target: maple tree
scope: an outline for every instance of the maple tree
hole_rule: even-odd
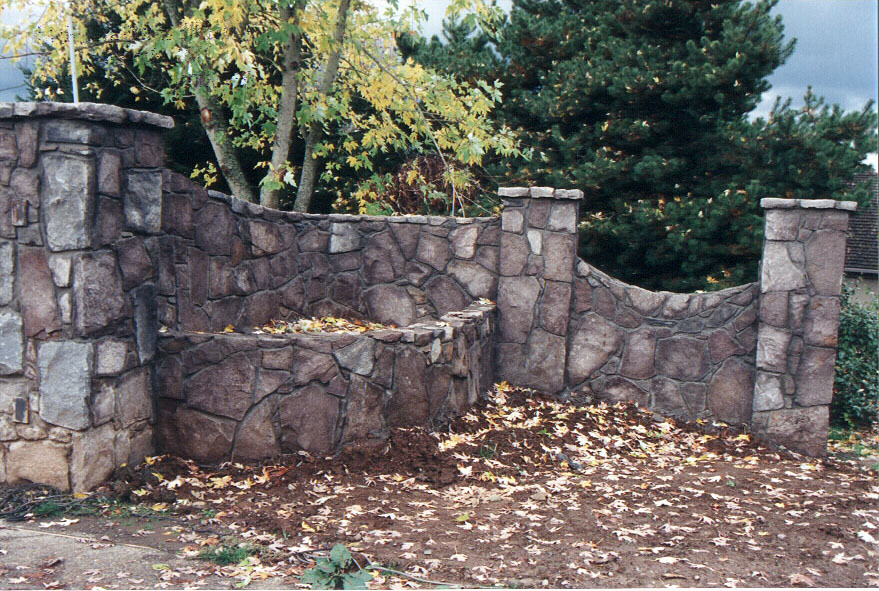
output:
[[[221,174],[236,197],[278,208],[283,190],[295,190],[294,210],[308,211],[317,181],[338,182],[343,170],[373,170],[374,160],[390,153],[434,153],[444,162],[444,178],[454,186],[468,183],[467,167],[480,163],[484,155],[521,153],[508,129],[496,129],[486,116],[500,100],[499,84],[462,82],[399,56],[393,39],[397,32],[419,26],[423,14],[413,6],[401,10],[394,1],[381,8],[369,2],[345,0],[165,0],[89,0],[72,4],[34,0],[16,0],[9,5],[24,10],[41,6],[39,18],[2,30],[6,52],[22,56],[27,44],[48,49],[37,53],[32,79],[50,82],[62,80],[67,67],[66,16],[75,20],[77,69],[86,76],[99,70],[115,85],[136,79],[129,92],[137,94],[155,93],[175,108],[184,109],[195,101],[220,171],[209,162],[197,170],[207,182]],[[497,11],[480,0],[456,0],[449,5],[449,15],[472,10],[468,18],[490,23]],[[258,190],[251,185],[240,155],[248,149],[260,155],[257,165],[264,170]],[[159,69],[163,74],[160,89],[141,83],[141,78]],[[58,83],[37,87],[38,98],[58,98]],[[103,31],[100,39],[88,39],[86,23]],[[93,79],[91,89],[98,95],[107,82]],[[369,191],[363,191],[357,206],[365,208]],[[463,209],[463,200],[451,204]]]

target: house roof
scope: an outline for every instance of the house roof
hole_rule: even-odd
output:
[[[879,216],[879,177],[875,171],[873,172],[857,174],[853,180],[852,185],[871,180],[872,194],[872,199],[869,206],[861,208],[850,218],[845,267],[845,272],[863,273],[875,275],[879,274],[879,235],[877,235],[877,216]]]

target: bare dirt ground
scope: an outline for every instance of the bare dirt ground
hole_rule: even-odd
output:
[[[76,571],[73,556],[53,565],[18,568],[0,553],[0,588],[66,588],[301,587],[298,576],[337,542],[347,545],[359,565],[378,564],[407,576],[376,570],[370,588],[432,587],[437,585],[572,588],[592,587],[735,586],[751,587],[804,586],[876,587],[879,583],[879,480],[865,462],[836,460],[816,461],[756,445],[748,434],[717,424],[678,424],[627,405],[574,406],[500,386],[487,401],[434,435],[419,429],[396,429],[385,449],[353,450],[330,460],[299,454],[256,465],[230,464],[209,468],[168,456],[151,459],[151,464],[120,472],[103,494],[66,507],[62,515],[29,518],[16,526],[82,538],[85,543],[145,547],[136,577],[124,563]],[[195,557],[234,552],[232,564],[221,566]]]

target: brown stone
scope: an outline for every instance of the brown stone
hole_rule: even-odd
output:
[[[270,394],[275,392],[290,380],[291,374],[287,371],[279,370],[275,370],[260,368],[258,371],[256,385],[254,392],[254,404],[258,403]]]
[[[10,180],[10,188],[13,194],[19,201],[23,201],[29,204],[29,206],[36,208],[40,207],[40,178],[36,171],[19,168],[12,173]]]
[[[803,333],[805,344],[826,347],[836,347],[838,340],[837,336],[840,314],[840,303],[837,297],[813,297],[809,303],[806,312]]]
[[[39,335],[46,336],[61,329],[61,322],[55,296],[54,282],[44,252],[42,248],[33,248],[21,246],[18,250],[18,276],[19,296],[25,335],[31,337]]]
[[[234,221],[228,208],[220,203],[209,202],[195,213],[195,238],[196,246],[210,255],[230,255],[231,239],[235,229]]]
[[[694,381],[703,378],[708,370],[708,355],[705,341],[689,337],[678,336],[660,340],[657,345],[656,356],[656,371],[660,374],[675,379]]]
[[[530,253],[530,248],[527,240],[524,236],[507,232],[501,232],[500,240],[499,261],[499,270],[501,276],[520,276],[526,264]]]
[[[827,453],[827,440],[829,428],[829,411],[827,406],[815,406],[806,408],[792,408],[760,413],[754,417],[754,429],[755,433],[771,442],[783,445],[789,449],[815,457],[825,457]]]
[[[708,406],[712,414],[717,419],[732,424],[749,423],[751,416],[755,373],[754,369],[738,359],[733,358],[726,360],[711,380],[708,391]]]
[[[105,149],[100,152],[98,157],[97,178],[98,192],[113,197],[120,197],[122,192],[121,169],[121,159],[119,153]]]
[[[128,290],[141,284],[153,276],[153,271],[152,262],[143,244],[143,240],[139,238],[131,238],[120,242],[118,248],[119,264],[122,274],[122,282],[124,290]]]
[[[419,226],[407,223],[394,223],[389,224],[392,232],[400,248],[401,252],[406,260],[410,260],[414,258],[417,250],[419,239]]]
[[[39,121],[18,121],[15,126],[17,144],[19,152],[18,161],[18,166],[28,168],[35,164],[37,156]]]
[[[532,329],[535,312],[535,308],[540,290],[540,285],[537,279],[533,277],[501,277],[498,289],[498,306],[500,333],[501,340],[508,342],[525,343]]]
[[[435,364],[427,367],[425,374],[427,389],[428,407],[431,421],[435,421],[441,418],[443,411],[445,411],[449,398],[451,382],[452,382],[451,371],[450,365],[442,364]]]
[[[548,393],[553,394],[563,389],[565,384],[565,371],[566,339],[562,336],[555,335],[535,328],[530,334],[524,352],[525,357],[522,371],[515,385],[530,387]]]
[[[554,334],[563,336],[567,334],[571,296],[571,283],[546,281],[543,293],[539,306],[539,319],[541,327]]]
[[[443,270],[451,257],[448,240],[438,236],[435,236],[426,232],[422,232],[418,243],[417,256],[418,260],[436,269]]]
[[[845,236],[843,232],[828,230],[821,230],[813,233],[805,245],[806,265],[806,272],[813,287],[821,295],[838,296],[841,288],[845,255]]]
[[[613,376],[607,380],[602,388],[596,393],[598,398],[610,402],[629,401],[637,403],[640,406],[646,408],[649,400],[648,393],[633,383],[619,376]]]
[[[581,319],[573,333],[569,334],[567,353],[567,372],[569,385],[575,385],[590,377],[593,373],[599,369],[617,349],[623,337],[623,333],[611,323],[594,313],[588,313]]]
[[[407,326],[413,322],[416,316],[414,303],[404,288],[393,285],[378,285],[367,290],[364,295],[370,319],[383,324],[392,324],[398,326]]]
[[[160,451],[191,459],[199,462],[214,463],[230,459],[236,425],[233,420],[212,416],[179,405],[160,405],[157,426],[157,440]]]
[[[93,429],[74,436],[70,464],[70,476],[73,492],[84,492],[92,490],[109,478],[116,466],[114,458],[115,440],[115,432],[112,425],[106,425],[100,428]],[[129,461],[127,456],[118,460],[120,464]]]
[[[796,210],[788,210],[774,209],[765,211],[765,240],[792,241],[797,239],[801,217],[800,211]]]
[[[156,374],[158,385],[157,397],[184,400],[183,383],[183,368],[177,355],[172,355],[164,358],[157,364]]]
[[[353,375],[349,386],[346,419],[342,440],[342,444],[348,444],[359,440],[375,438],[383,438],[385,434],[385,427],[383,423],[383,406],[384,390],[360,376]]]
[[[479,232],[479,227],[472,224],[470,225],[460,226],[454,229],[450,234],[450,238],[455,258],[472,259],[476,251],[476,243]]]
[[[800,406],[811,406],[831,403],[832,397],[836,355],[835,349],[806,346],[803,351],[796,375],[796,391],[795,402]]]
[[[552,200],[546,199],[531,199],[528,211],[528,226],[532,228],[544,228],[546,225],[549,218],[552,204]]]
[[[641,329],[627,335],[624,351],[621,362],[619,372],[623,376],[635,379],[646,379],[655,375],[654,358],[656,343],[656,335],[652,329]]]
[[[273,397],[264,400],[252,407],[238,427],[232,454],[232,459],[250,459],[255,460],[273,457],[281,454],[281,446],[275,431],[272,418],[277,408],[277,401]]]
[[[390,232],[382,232],[369,238],[362,253],[363,276],[369,284],[389,283],[394,281],[404,273],[406,262]]]
[[[128,427],[136,422],[149,419],[152,414],[152,388],[147,370],[143,368],[138,368],[126,374],[120,378],[114,389],[115,393],[115,405],[117,418],[123,427]]]
[[[123,293],[122,283],[116,268],[116,260],[112,253],[105,251],[86,252],[75,260],[74,273],[74,299],[76,311],[76,326],[78,334],[87,335],[103,333],[113,326],[129,317],[129,309]]]
[[[448,273],[464,287],[472,298],[495,298],[498,280],[495,274],[490,272],[480,265],[473,262],[454,260],[448,265]]]
[[[315,380],[325,383],[335,374],[336,366],[331,353],[323,353],[302,347],[295,347],[293,350],[293,361],[290,369],[293,375],[293,382],[297,385],[303,385]]]
[[[783,328],[787,328],[788,324],[788,291],[779,291],[763,293],[760,300],[759,314],[760,320],[772,326]]]
[[[284,244],[278,227],[274,224],[257,220],[251,220],[249,224],[250,237],[252,244],[253,254],[258,256],[277,253],[283,249]]]
[[[757,341],[757,355],[756,359],[758,368],[782,373],[786,370],[788,349],[791,339],[791,333],[785,330],[778,329],[761,323],[759,327]]]
[[[684,418],[694,418],[683,398],[679,386],[675,381],[659,377],[651,381],[652,404],[651,409],[663,415],[668,416]]]
[[[691,417],[697,417],[707,409],[707,388],[704,384],[698,383],[685,383],[680,386],[680,393],[689,411]]]
[[[429,409],[425,381],[426,361],[423,355],[411,347],[404,347],[396,356],[394,383],[392,395],[387,408],[387,422],[389,427],[420,425],[425,424],[429,416]]]
[[[789,291],[805,286],[805,274],[802,268],[791,260],[787,247],[788,242],[780,242],[766,241],[764,245],[763,258],[761,265],[761,277],[760,286],[763,293],[773,291]]]
[[[336,447],[339,417],[339,400],[323,391],[321,387],[311,384],[292,395],[283,397],[280,406],[281,438],[284,451],[304,450],[316,454],[331,453]]]
[[[644,316],[654,315],[662,306],[666,298],[666,294],[659,292],[654,292],[635,286],[631,286],[627,288],[627,294],[632,306],[640,314]]]
[[[610,290],[606,288],[601,287],[593,289],[592,308],[595,312],[608,319],[614,319],[616,315],[616,300]]]
[[[745,349],[730,336],[729,332],[725,329],[720,329],[709,334],[709,347],[712,363],[718,363],[733,355],[740,355],[745,353]]]
[[[469,298],[455,281],[446,275],[441,275],[434,278],[427,283],[424,288],[428,298],[440,316],[450,312],[463,310],[469,302]]]
[[[216,365],[207,367],[190,378],[184,387],[187,403],[192,408],[241,421],[251,406],[255,375],[255,367],[248,355],[240,353],[232,356]]]
[[[591,309],[592,303],[592,289],[586,280],[577,278],[573,283],[573,303],[572,308],[574,313],[581,313]]]

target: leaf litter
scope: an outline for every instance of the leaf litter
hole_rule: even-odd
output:
[[[392,430],[386,446],[348,450],[331,459],[302,452],[255,464],[227,463],[209,468],[171,456],[151,457],[141,466],[119,470],[104,492],[116,499],[91,520],[108,528],[120,528],[120,500],[161,518],[154,534],[174,543],[185,558],[248,547],[240,561],[224,565],[201,561],[184,568],[153,564],[156,580],[143,583],[144,587],[178,586],[212,574],[230,578],[238,588],[266,578],[290,587],[301,586],[299,577],[338,542],[345,545],[359,564],[381,565],[367,585],[373,588],[431,587],[442,583],[469,587],[493,585],[554,588],[682,586],[875,586],[879,581],[879,487],[875,474],[854,462],[814,459],[762,447],[746,432],[721,423],[674,422],[626,403],[575,406],[501,383],[482,402],[434,433],[417,428]]]

